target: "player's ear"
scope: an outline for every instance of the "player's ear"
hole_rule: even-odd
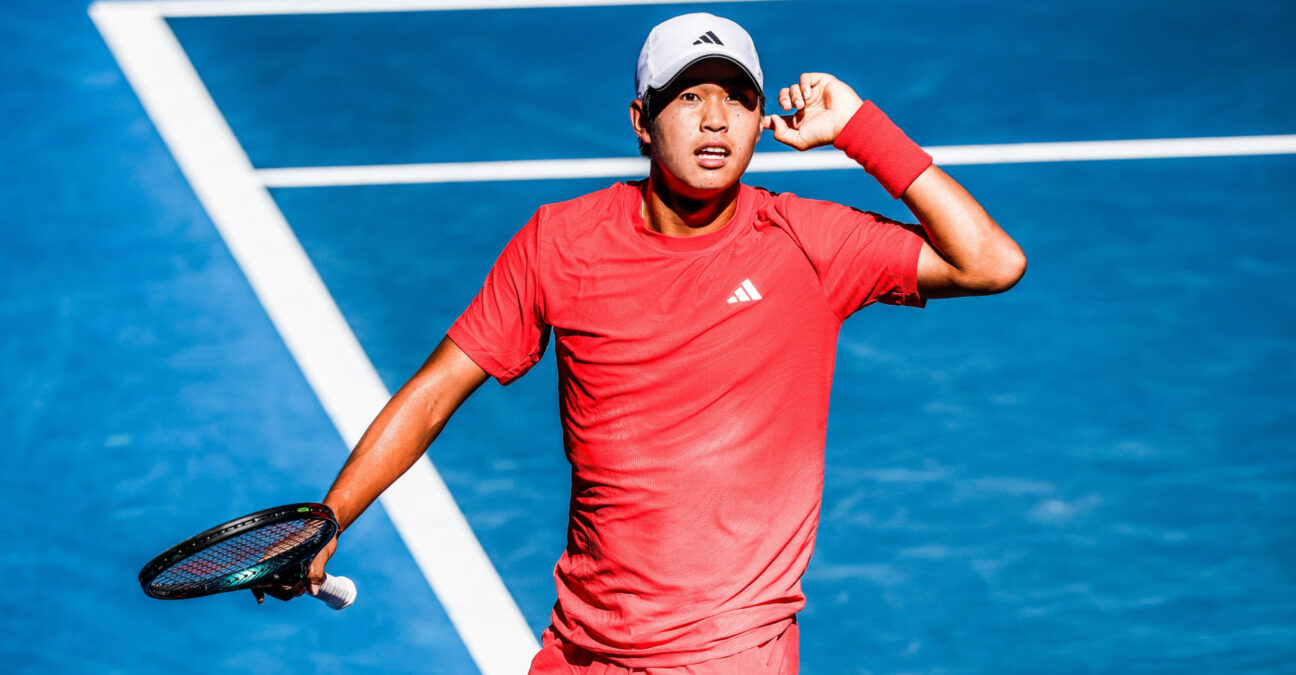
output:
[[[629,110],[630,119],[634,132],[641,142],[647,144],[651,144],[651,139],[648,129],[647,111],[644,103],[641,99],[637,99],[631,102]]]

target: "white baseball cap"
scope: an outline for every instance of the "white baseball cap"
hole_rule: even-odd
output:
[[[685,69],[703,59],[714,57],[724,58],[736,64],[748,75],[759,91],[763,92],[763,76],[755,46],[750,36],[743,28],[733,21],[707,13],[691,13],[669,19],[653,28],[643,46],[638,59],[635,82],[637,98],[642,100],[650,89],[657,90],[666,87]]]

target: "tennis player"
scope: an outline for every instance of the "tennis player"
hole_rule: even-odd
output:
[[[776,93],[785,115],[764,115],[763,73],[751,38],[737,23],[707,14],[687,14],[654,27],[639,56],[630,123],[651,163],[648,177],[540,208],[504,249],[475,298],[420,370],[395,395],[361,439],[326,498],[344,528],[423,453],[462,401],[490,376],[505,384],[525,374],[555,340],[565,450],[573,468],[567,545],[554,570],[558,598],[531,673],[796,673],[798,658],[797,611],[805,605],[800,580],[811,555],[821,505],[827,413],[839,327],[855,312],[876,302],[922,307],[928,299],[1002,292],[1016,284],[1026,268],[1023,252],[968,193],[874,106],[832,75],[808,72]],[[912,211],[921,225],[905,225],[842,205],[771,192],[740,183],[763,129],[798,151],[831,144],[853,159]],[[316,559],[311,575],[318,584],[333,546]]]

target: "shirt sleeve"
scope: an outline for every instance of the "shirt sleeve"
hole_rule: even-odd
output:
[[[817,273],[827,301],[835,313],[843,319],[873,302],[920,307],[925,306],[925,300],[918,292],[917,273],[918,259],[924,240],[917,232],[918,226],[903,224],[872,212],[865,212],[835,203],[796,198],[786,195],[790,199],[784,210],[791,229]]]
[[[481,289],[468,307],[447,332],[447,336],[481,368],[505,386],[524,374],[540,359],[547,345],[550,331],[543,319],[539,283],[539,220],[541,215],[539,211],[509,242],[489,272]]]

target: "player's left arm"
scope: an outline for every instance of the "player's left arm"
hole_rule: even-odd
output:
[[[767,115],[763,120],[764,128],[772,130],[775,139],[799,150],[836,143],[874,175],[893,196],[901,198],[923,225],[926,239],[918,259],[918,291],[925,298],[994,294],[1010,289],[1024,274],[1027,259],[1019,246],[960,184],[939,168],[873,105],[862,100],[851,87],[827,73],[804,73],[796,84],[781,89],[777,98],[783,110],[796,110],[792,115]]]
[[[1026,258],[1021,248],[962,186],[938,167],[932,165],[922,172],[904,192],[901,198],[923,225],[927,239],[918,258],[918,290],[924,298],[936,298],[1001,293],[1013,287],[1025,272]]]

